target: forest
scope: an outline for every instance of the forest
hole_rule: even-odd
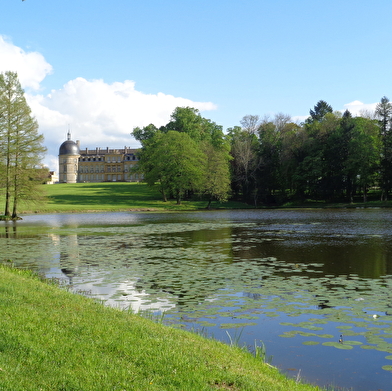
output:
[[[272,118],[249,114],[243,117],[239,126],[235,126],[224,132],[221,126],[205,118],[195,108],[176,108],[168,124],[159,128],[151,124],[143,128],[134,128],[132,134],[142,144],[139,169],[143,173],[148,184],[159,187],[164,199],[174,197],[179,204],[182,198],[198,196],[220,201],[231,199],[245,202],[253,206],[268,205],[280,205],[290,202],[322,201],[329,202],[367,202],[370,193],[387,202],[392,187],[392,104],[387,97],[383,97],[373,112],[365,112],[355,117],[347,110],[343,113],[334,110],[327,102],[320,100],[309,112],[309,117],[302,123],[293,122],[290,116],[280,113]]]

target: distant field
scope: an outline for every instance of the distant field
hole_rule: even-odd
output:
[[[208,201],[183,201],[181,205],[176,205],[176,200],[170,200],[167,202],[163,202],[160,193],[150,188],[146,184],[140,183],[111,183],[88,183],[66,184],[42,185],[42,192],[47,196],[47,201],[40,204],[34,204],[30,205],[21,203],[20,213],[44,213],[77,212],[112,211],[135,210],[149,211],[162,210],[194,210],[206,208]],[[211,208],[243,208],[247,206],[240,203],[229,202],[227,203],[212,203]],[[4,207],[2,202],[0,202],[1,213]]]

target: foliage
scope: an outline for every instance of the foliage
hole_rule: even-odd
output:
[[[187,134],[196,144],[199,152],[203,158],[203,181],[182,193],[188,196],[201,194],[209,200],[226,200],[230,193],[231,199],[255,206],[263,205],[276,206],[291,202],[304,202],[308,200],[331,202],[368,202],[369,189],[381,191],[381,201],[386,201],[392,189],[392,105],[387,97],[383,97],[374,114],[368,113],[355,117],[347,110],[343,113],[334,111],[327,102],[320,100],[310,111],[310,117],[302,124],[293,122],[288,114],[278,113],[272,118],[246,114],[240,121],[241,126],[229,127],[225,136],[220,126],[202,117],[196,108],[180,107],[175,109],[168,124],[159,128],[153,125],[134,129],[133,136],[142,143],[140,168],[150,184],[159,183],[164,198],[177,197],[168,184],[163,186],[164,178],[158,178],[158,171],[163,174],[164,161],[152,163],[151,156],[164,160],[163,156],[154,155],[155,142],[165,138],[170,131]]]
[[[218,200],[219,202],[223,202],[227,201],[230,190],[230,176],[229,165],[230,155],[223,149],[214,148],[212,144],[207,143],[204,147],[204,152],[206,160],[206,165],[205,176],[203,180],[204,184],[203,193],[208,199],[208,204],[207,208],[210,208],[212,200]]]
[[[5,191],[5,219],[18,219],[18,213],[19,201],[28,199],[30,201],[38,200],[40,197],[36,184],[42,182],[40,163],[42,156],[46,149],[42,146],[43,136],[38,133],[38,125],[35,119],[31,116],[31,111],[27,103],[16,73],[12,72],[6,72],[0,75],[0,148],[1,182],[3,183]]]
[[[134,128],[132,134],[142,145],[138,170],[143,173],[145,180],[149,186],[158,186],[164,200],[174,197],[179,205],[184,197],[199,194],[208,197],[208,208],[212,200],[226,201],[228,195],[230,178],[229,165],[229,155],[228,146],[224,138],[222,127],[211,121],[202,117],[196,109],[188,107],[177,107],[172,114],[170,122],[158,129],[151,124],[143,128]]]
[[[290,200],[297,200],[303,202],[308,199],[330,202],[352,202],[360,197],[367,203],[369,189],[380,187],[383,193],[383,200],[387,200],[388,193],[392,190],[392,133],[390,129],[390,103],[385,96],[377,107],[376,114],[381,121],[374,120],[373,114],[362,117],[353,117],[349,111],[342,113],[333,111],[331,106],[324,101],[319,101],[310,112],[310,117],[302,124],[292,122],[291,117],[280,112],[273,118],[266,117],[262,120],[256,115],[247,115],[240,122],[243,127],[228,128],[227,139],[231,144],[232,192],[234,199],[243,201],[249,204],[280,205]]]
[[[380,128],[380,134],[382,142],[382,148],[380,166],[380,184],[382,191],[381,199],[386,200],[392,187],[392,134],[391,130],[392,122],[392,104],[386,96],[381,98],[381,102],[377,104],[375,112],[376,116],[379,120]]]
[[[202,153],[197,144],[188,134],[174,131],[170,131],[167,133],[158,133],[152,140],[153,149],[147,149],[144,155],[142,153],[142,165],[146,162],[145,179],[150,186],[154,186],[157,183],[165,201],[167,193],[174,196],[179,204],[186,193],[199,189],[201,186],[205,162]],[[148,155],[148,160],[145,159]]]
[[[332,113],[333,111],[332,107],[326,102],[324,100],[320,100],[314,107],[314,110],[310,109],[310,118],[307,119],[308,123],[312,123],[316,121],[319,122],[323,120],[327,113]]]
[[[227,138],[231,145],[231,152],[232,160],[231,164],[232,176],[232,190],[237,199],[240,199],[244,202],[253,203],[252,200],[257,191],[256,181],[257,177],[257,171],[259,163],[259,158],[257,152],[258,147],[257,136],[251,132],[243,130],[240,127],[228,128],[228,134]]]

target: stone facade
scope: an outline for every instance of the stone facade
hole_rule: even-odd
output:
[[[59,183],[65,183],[88,182],[123,182],[138,181],[142,179],[141,175],[133,172],[132,169],[138,163],[137,150],[125,147],[122,149],[97,148],[92,150],[87,149],[81,150],[79,142],[72,141],[70,133],[68,133],[68,139],[60,146],[59,153]]]

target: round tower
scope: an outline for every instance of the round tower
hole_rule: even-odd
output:
[[[71,135],[69,131],[68,132],[66,141],[62,143],[59,149],[59,183],[76,183],[78,178],[78,161],[80,154],[78,144],[71,140]]]

